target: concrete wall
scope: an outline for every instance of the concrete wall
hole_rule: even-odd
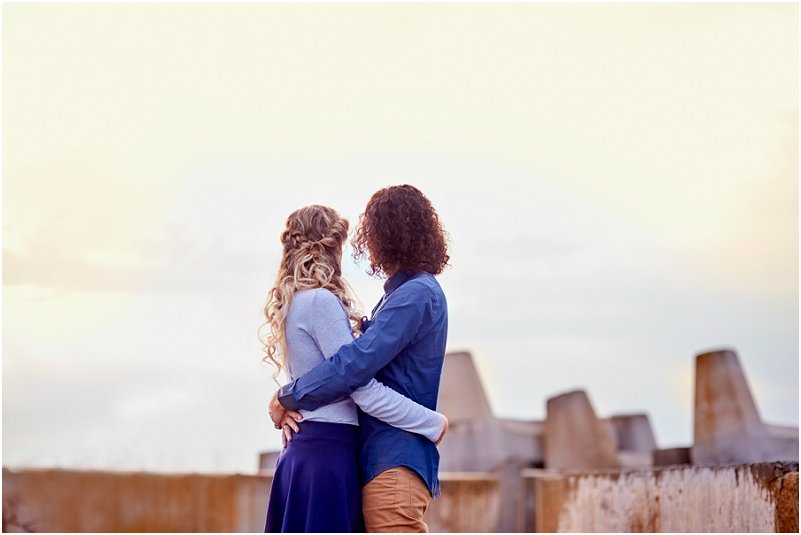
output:
[[[121,472],[50,470],[9,471],[3,468],[3,531],[72,532],[263,532],[267,500],[271,481],[270,477],[242,475],[160,474],[137,472]]]
[[[440,497],[432,502],[425,516],[430,532],[479,532],[484,533],[497,531],[501,504],[498,480],[494,474],[471,473],[442,473],[440,476],[442,493]]]
[[[764,463],[760,464],[700,467],[680,466],[650,469],[562,473],[545,470],[523,470],[520,476],[524,518],[517,522],[519,530],[559,532],[798,532],[798,463]],[[184,474],[50,470],[3,470],[3,531],[100,532],[262,532],[271,476]],[[466,473],[442,473],[442,496],[433,502],[425,517],[432,532],[498,532],[501,510],[498,475]]]
[[[272,478],[268,475],[159,474],[138,472],[118,472],[54,470],[31,470],[13,471],[3,468],[3,531],[89,532],[263,532],[268,497]],[[442,496],[433,502],[426,515],[431,531],[444,532],[468,531],[475,532],[493,531],[498,523],[500,501],[497,480],[491,474],[441,474]]]
[[[529,523],[538,531],[558,532],[798,532],[798,463],[762,463],[750,465],[707,466],[683,466],[625,471],[600,471],[561,474],[540,470],[530,470],[523,472],[528,492],[534,495],[534,521]]]

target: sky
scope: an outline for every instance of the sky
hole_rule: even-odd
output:
[[[548,398],[576,388],[586,389],[598,415],[648,412],[660,448],[691,444],[694,355],[725,346],[737,350],[764,421],[797,426],[799,401],[798,262],[798,5],[788,4],[7,4],[3,5],[3,214],[2,461],[4,466],[255,473],[259,452],[280,448],[280,439],[268,419],[267,404],[276,387],[256,336],[266,295],[274,279],[280,254],[278,236],[290,211],[307,204],[329,204],[355,224],[372,192],[387,185],[413,183],[432,200],[449,235],[451,265],[439,278],[449,303],[449,350],[472,352],[496,416],[542,420]],[[366,311],[381,297],[382,282],[346,256],[343,270]]]

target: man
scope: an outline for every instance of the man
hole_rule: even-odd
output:
[[[444,234],[437,214],[429,200],[414,186],[403,185],[382,189],[372,196],[360,220],[353,242],[355,258],[369,254],[371,274],[386,275],[385,295],[373,310],[371,320],[363,319],[363,334],[305,375],[279,389],[270,402],[270,415],[274,423],[297,427],[289,416],[299,416],[294,410],[311,410],[343,398],[374,378],[419,403],[435,411],[446,345],[448,318],[445,296],[434,275],[441,273],[449,260]],[[423,516],[431,500],[440,493],[438,476],[439,456],[436,445],[425,438],[388,425],[360,411],[360,462],[364,487],[362,493],[365,526],[369,532],[428,532]]]

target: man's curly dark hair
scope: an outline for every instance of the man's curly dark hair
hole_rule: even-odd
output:
[[[435,275],[441,273],[450,259],[447,253],[446,236],[436,212],[431,203],[420,190],[410,185],[400,185],[381,189],[372,196],[360,218],[352,244],[354,250],[353,255],[356,260],[368,256],[370,263],[370,274],[390,275],[400,270],[417,271],[425,271]]]

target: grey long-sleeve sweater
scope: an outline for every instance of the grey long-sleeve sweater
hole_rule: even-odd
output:
[[[286,369],[290,382],[295,380],[335,353],[340,347],[353,341],[347,314],[340,300],[329,290],[319,288],[299,291],[294,294],[286,320],[286,340],[287,350]],[[300,410],[304,421],[318,421],[358,425],[357,406],[366,413],[395,427],[424,436],[432,441],[436,441],[442,433],[445,423],[444,416],[417,403],[372,378],[368,384],[354,391],[349,398],[322,407],[313,411]]]

